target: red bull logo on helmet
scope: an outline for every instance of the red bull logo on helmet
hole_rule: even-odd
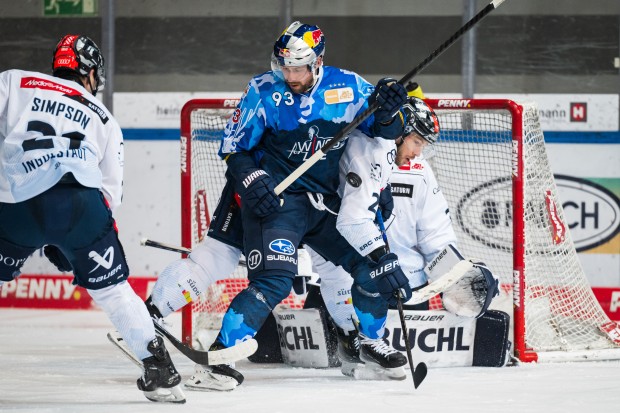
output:
[[[316,47],[321,41],[323,35],[321,30],[317,28],[317,30],[305,32],[303,36],[303,39],[306,44],[312,48]]]

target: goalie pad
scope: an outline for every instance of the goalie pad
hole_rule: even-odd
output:
[[[413,359],[417,362],[425,362],[430,368],[479,366],[483,367],[500,367],[505,366],[510,357],[511,345],[509,338],[510,317],[505,312],[490,310],[478,319],[457,316],[445,310],[417,311],[404,310],[404,315],[411,347]],[[340,366],[337,353],[337,339],[335,329],[328,329],[326,320],[318,309],[293,310],[289,309],[276,309],[273,313],[275,317],[275,323],[262,327],[263,334],[255,337],[259,343],[259,349],[249,360],[255,362],[283,362],[294,367],[321,368]],[[406,351],[398,312],[390,309],[386,323],[386,338],[391,346],[405,355]],[[275,348],[279,352],[275,355],[282,358],[273,358]]]
[[[488,308],[493,298],[499,294],[498,281],[484,263],[471,261],[474,266],[452,286],[445,290],[442,295],[442,301],[445,309],[456,315],[466,317],[480,317]],[[427,272],[431,280],[436,280],[449,271],[457,264],[465,259],[455,246],[450,244],[435,257],[427,266]]]

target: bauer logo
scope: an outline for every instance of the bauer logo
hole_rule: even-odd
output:
[[[196,192],[194,199],[195,219],[197,232],[196,235],[199,242],[203,240],[208,230],[209,223],[208,220],[208,209],[207,202],[206,191],[200,190]]]

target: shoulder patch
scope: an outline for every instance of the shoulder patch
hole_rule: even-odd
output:
[[[360,176],[353,172],[349,172],[346,176],[346,179],[347,183],[356,188],[358,187],[362,184],[362,180]]]
[[[324,94],[324,100],[326,104],[332,104],[352,102],[354,97],[353,88],[349,87],[342,88],[326,90]]]

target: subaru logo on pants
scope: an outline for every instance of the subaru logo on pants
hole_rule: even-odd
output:
[[[269,248],[274,252],[283,254],[288,255],[293,255],[295,252],[295,246],[289,240],[283,239],[276,239],[269,244]]]

